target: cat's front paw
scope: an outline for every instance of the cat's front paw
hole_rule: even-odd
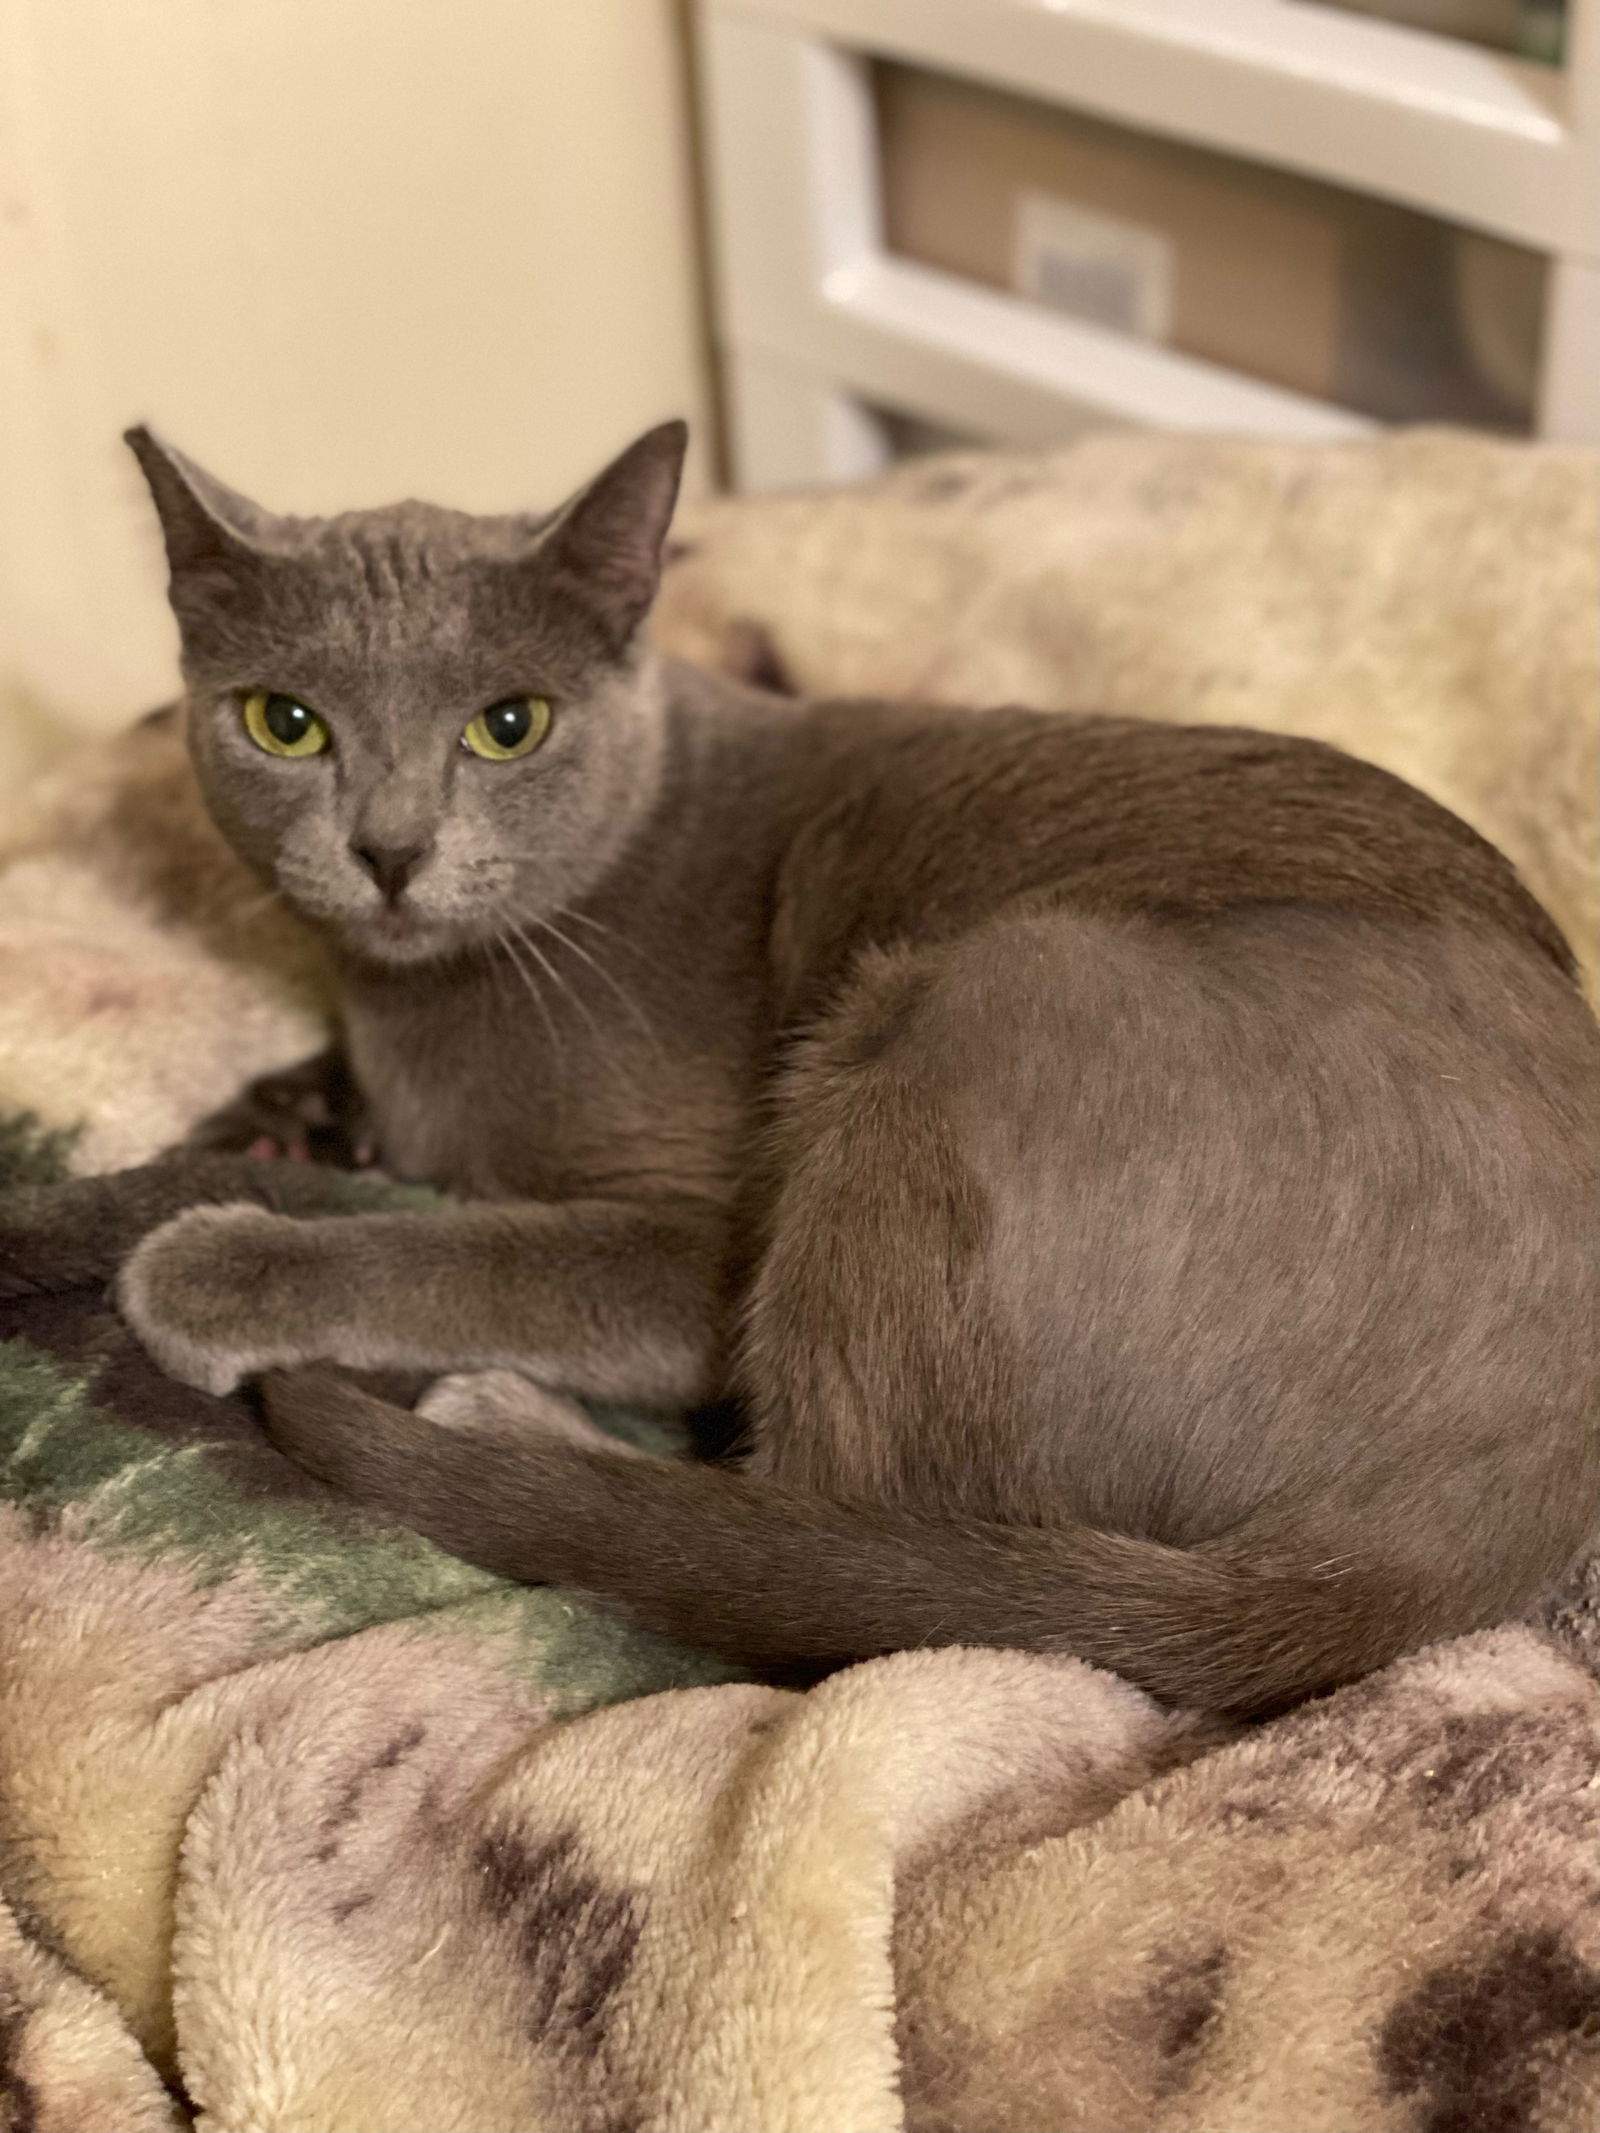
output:
[[[244,1204],[192,1209],[163,1224],[138,1246],[125,1263],[117,1283],[118,1307],[145,1347],[168,1374],[215,1395],[229,1393],[245,1378],[271,1367],[299,1362],[318,1351],[314,1331],[325,1299],[318,1243],[309,1225]]]

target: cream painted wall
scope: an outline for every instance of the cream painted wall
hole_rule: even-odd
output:
[[[638,429],[671,411],[704,416],[685,115],[673,0],[0,0],[0,784],[50,746],[50,729],[87,733],[118,723],[172,689],[176,666],[154,530],[120,429],[145,417],[233,484],[282,509],[316,511],[414,494],[484,510],[553,502]]]

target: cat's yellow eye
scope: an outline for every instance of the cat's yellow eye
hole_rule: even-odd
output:
[[[331,737],[327,725],[319,715],[288,694],[254,691],[245,699],[242,721],[249,736],[260,749],[274,756],[296,758],[315,756],[328,748]]]
[[[553,720],[550,702],[540,697],[524,696],[499,700],[470,720],[462,735],[462,745],[480,758],[491,761],[504,761],[527,755],[545,739]]]

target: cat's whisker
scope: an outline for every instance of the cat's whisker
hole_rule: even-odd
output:
[[[594,918],[575,906],[567,906],[562,908],[561,917],[587,926],[610,942],[626,947],[637,953],[637,945],[617,933],[615,929]]]
[[[556,1023],[534,973],[523,961],[515,944],[507,932],[503,930],[495,934],[495,945],[503,949],[506,957],[506,967],[518,977],[538,1008],[544,1022],[563,1075],[565,1071],[565,1052]]]
[[[551,934],[553,938],[576,955],[608,985],[650,1043],[659,1050],[662,1046],[659,1034],[647,1013],[609,970],[580,944],[566,935],[553,919],[546,918],[537,922],[541,928]]]
[[[524,955],[531,958],[583,1018],[597,1044],[604,1045],[606,1034],[579,990],[569,982],[518,921],[506,919],[494,937],[496,945],[504,950],[508,966],[515,971],[539,1008],[557,1056],[559,1071],[564,1078],[567,1067],[566,1048],[534,971],[524,960]],[[558,933],[555,937],[567,946],[575,946]],[[648,1031],[652,1041],[657,1042],[653,1029]]]
[[[231,914],[234,920],[247,920],[255,917],[271,907],[283,908],[283,900],[277,889],[269,889],[264,893],[254,897],[235,907]]]
[[[562,919],[575,921],[589,928],[607,943],[642,963],[647,963],[651,960],[641,944],[575,907],[567,906],[559,914]]]
[[[522,945],[546,973],[562,995],[571,1001],[583,1018],[597,1042],[603,1042],[604,1032],[578,990],[571,985],[520,924],[515,921],[507,922]]]
[[[647,961],[647,953],[639,942],[633,940],[573,905],[566,905],[561,908],[559,915],[563,921],[569,920],[587,927],[613,945],[630,955]],[[535,863],[530,860],[512,860],[502,862],[517,871]]]

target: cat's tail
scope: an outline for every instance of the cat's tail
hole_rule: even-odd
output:
[[[611,1603],[636,1624],[764,1673],[809,1673],[908,1648],[966,1643],[1072,1655],[1115,1672],[1161,1699],[1223,1712],[1261,1712],[1369,1671],[1431,1636],[1469,1625],[1390,1577],[1352,1566],[1299,1575],[1250,1569],[1248,1528],[1193,1550],[1073,1525],[1045,1528],[940,1519],[834,1502],[757,1482],[734,1468],[638,1456],[535,1435],[517,1442],[443,1429],[386,1402],[333,1371],[309,1368],[265,1380],[270,1434],[297,1461],[365,1501],[383,1507],[468,1561],[516,1580],[578,1587]]]

